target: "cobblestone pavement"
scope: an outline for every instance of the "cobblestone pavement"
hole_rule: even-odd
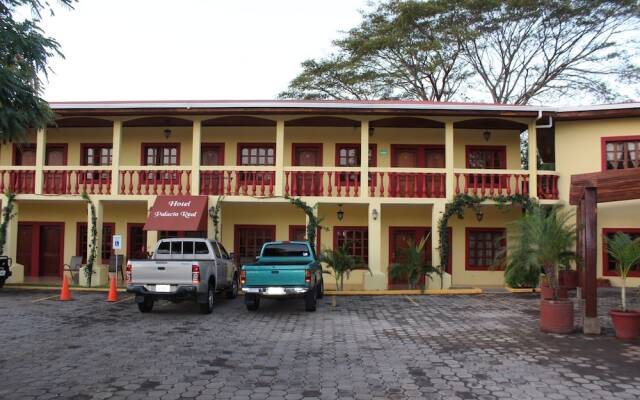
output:
[[[265,301],[258,313],[246,312],[241,298],[232,301],[220,300],[211,316],[200,315],[195,305],[162,303],[152,314],[140,314],[130,298],[118,304],[105,303],[105,294],[74,293],[74,301],[63,303],[53,300],[40,300],[52,292],[0,290],[0,399],[60,398],[75,399],[301,399],[305,398],[384,399],[640,399],[640,340],[632,343],[617,341],[608,329],[601,337],[546,335],[538,331],[538,301],[535,295],[487,294],[474,296],[340,297],[336,309],[326,297],[316,313],[304,313],[302,301],[287,302]],[[602,301],[614,303],[610,295]]]

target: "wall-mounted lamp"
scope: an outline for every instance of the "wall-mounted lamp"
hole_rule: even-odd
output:
[[[375,132],[375,128],[373,127],[369,127],[368,131],[369,137],[372,137],[373,136]]]
[[[487,131],[484,131],[482,135],[483,135],[484,140],[488,142],[490,140],[491,136],[491,132],[489,130],[485,130]]]
[[[342,204],[338,204],[338,206],[337,217],[339,221],[342,221],[344,217],[344,212],[342,208]]]
[[[482,211],[478,211],[476,214],[476,218],[478,222],[481,222],[483,220],[484,214],[483,215]]]
[[[165,128],[163,132],[166,139],[170,139],[169,138],[171,135],[172,134],[172,130],[168,128]]]
[[[375,222],[378,218],[379,216],[379,214],[378,210],[374,208],[372,211],[372,218]]]

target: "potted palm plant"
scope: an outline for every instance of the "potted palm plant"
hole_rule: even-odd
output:
[[[632,267],[640,261],[640,238],[632,239],[629,235],[622,233],[616,233],[611,239],[606,239],[608,253],[615,261],[616,269],[622,280],[621,293],[621,303],[622,309],[618,310],[611,310],[610,314],[617,338],[630,340],[634,339],[640,335],[640,313],[635,312],[627,309],[626,292],[626,279]]]
[[[391,265],[390,270],[391,276],[396,279],[407,279],[410,288],[415,290],[418,286],[422,292],[424,289],[424,281],[423,277],[430,278],[432,273],[438,273],[438,270],[429,263],[424,260],[424,249],[429,237],[429,233],[417,242],[410,240],[407,243],[407,247],[400,250],[401,254],[401,262]]]
[[[336,286],[337,291],[342,291],[344,287],[344,281],[345,277],[348,279],[352,271],[359,269],[364,269],[370,272],[369,268],[361,257],[355,256],[349,254],[346,246],[335,249],[323,249],[320,256],[320,261],[330,269],[322,272],[335,276]],[[334,295],[332,302],[335,307],[336,304],[336,300]]]
[[[508,248],[506,260],[507,265],[512,265],[533,273],[543,271],[545,275],[552,292],[551,298],[542,298],[540,305],[540,327],[542,331],[554,333],[570,333],[573,329],[573,303],[565,297],[561,297],[561,289],[559,285],[559,271],[563,268],[576,260],[576,253],[572,250],[575,245],[576,235],[575,226],[570,222],[573,217],[572,213],[558,206],[550,208],[536,205],[508,227]]]

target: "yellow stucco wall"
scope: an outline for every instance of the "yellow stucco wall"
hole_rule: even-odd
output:
[[[202,143],[225,143],[224,151],[225,165],[233,166],[237,165],[237,148],[238,143],[275,143],[276,139],[276,127],[212,127],[204,126],[202,129]]]
[[[483,130],[456,129],[454,133],[454,168],[466,168],[466,154],[465,150],[467,145],[494,146],[506,146],[507,158],[507,169],[514,170],[521,169],[521,165],[519,143],[519,131],[495,130],[491,130],[491,136],[489,141],[485,140],[482,135]]]
[[[164,127],[124,127],[121,152],[121,166],[137,166],[141,165],[141,147],[143,143],[180,143],[180,158],[179,165],[186,166],[191,164],[192,154],[191,152],[193,127],[171,127],[172,132],[169,138],[164,137]]]
[[[601,138],[612,136],[633,136],[640,135],[640,118],[622,118],[616,119],[581,121],[560,121],[556,123],[556,170],[560,173],[559,184],[560,199],[567,204],[569,200],[570,179],[571,175],[585,173],[598,172],[602,170],[601,161]],[[603,277],[602,260],[603,249],[601,233],[603,228],[640,228],[640,200],[628,201],[598,205],[598,255],[597,259],[598,276]],[[628,284],[632,286],[640,286],[640,278],[630,278]],[[615,286],[620,284],[620,278],[607,276]]]

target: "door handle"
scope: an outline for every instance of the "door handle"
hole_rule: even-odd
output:
[[[271,273],[273,274],[277,274],[280,272],[277,270],[272,270]]]
[[[167,268],[165,267],[157,267],[158,270],[164,270]]]

